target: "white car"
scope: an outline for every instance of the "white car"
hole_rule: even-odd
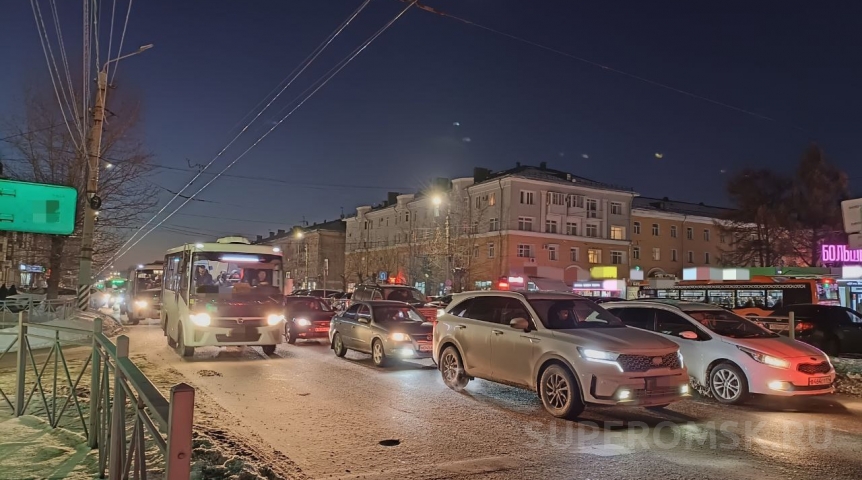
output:
[[[782,396],[817,395],[834,393],[835,372],[827,355],[812,346],[777,335],[751,321],[715,305],[671,300],[640,300],[608,303],[602,305],[623,321],[626,325],[654,332],[677,343],[693,383],[706,387],[719,402],[730,404],[742,403],[751,394],[760,394]]]
[[[433,356],[439,366],[445,384],[456,391],[464,388],[473,377],[520,387],[537,392],[546,410],[555,417],[573,419],[589,404],[652,407],[661,408],[688,395],[688,377],[676,343],[652,334],[628,327],[600,306],[582,297],[567,293],[483,291],[455,294],[445,313],[439,317],[433,333]]]

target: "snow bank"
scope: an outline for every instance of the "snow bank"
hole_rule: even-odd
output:
[[[862,359],[837,358],[833,357],[831,360],[836,372],[836,379],[835,384],[837,392],[858,396],[862,396]]]
[[[53,429],[47,421],[35,416],[24,416],[16,418],[3,415],[0,419],[0,429],[3,433],[0,443],[0,478],[13,479],[38,478],[92,479],[98,459],[98,452],[87,447],[85,436],[62,428]]]
[[[53,347],[56,330],[41,327],[41,325],[50,326],[56,326],[83,330],[81,333],[63,331],[59,332],[59,337],[61,341],[75,340],[80,341],[85,340],[90,337],[93,327],[92,319],[82,318],[72,318],[64,320],[53,320],[41,323],[36,326],[32,324],[28,327],[28,333],[34,335],[38,335],[45,338],[29,337],[30,347],[34,349],[48,348]],[[5,351],[7,347],[13,344],[9,351],[13,352],[17,351],[17,343],[18,327],[11,327],[0,330],[0,352]]]

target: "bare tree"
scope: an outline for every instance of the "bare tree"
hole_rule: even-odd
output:
[[[49,298],[55,297],[62,277],[76,275],[80,250],[80,237],[86,202],[87,159],[83,152],[77,149],[49,91],[43,88],[25,90],[23,116],[6,120],[6,135],[15,136],[8,140],[12,153],[18,160],[11,164],[8,173],[10,177],[21,180],[75,187],[79,191],[75,230],[72,236],[36,236],[36,244],[40,255],[49,266],[48,291]],[[100,155],[102,160],[98,193],[103,202],[97,218],[93,251],[94,271],[99,271],[128,235],[128,229],[139,224],[142,216],[157,203],[157,188],[145,179],[153,171],[150,162],[152,155],[145,151],[136,134],[140,113],[140,105],[136,100],[117,97],[110,108],[113,113],[106,122]]]

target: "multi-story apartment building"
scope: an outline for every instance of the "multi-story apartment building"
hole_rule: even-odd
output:
[[[634,191],[548,168],[544,163],[537,167],[520,165],[500,173],[477,168],[473,177],[440,182],[415,195],[392,194],[384,205],[358,207],[356,216],[347,218],[346,270],[356,281],[383,273],[425,288],[429,294],[442,292],[445,286],[452,285],[457,289],[488,288],[501,278],[519,278],[543,288],[560,289],[579,281],[589,280],[594,267],[605,266],[603,278],[613,271],[616,278],[626,278],[629,266],[630,214]]]
[[[634,202],[631,214],[632,222],[631,226],[632,238],[631,252],[632,266],[639,267],[644,271],[646,277],[667,276],[682,278],[682,270],[689,267],[706,266],[723,266],[722,254],[730,249],[730,238],[726,237],[719,226],[720,220],[725,217],[729,210],[724,208],[655,198],[637,197]]]
[[[345,224],[341,219],[307,226],[297,226],[289,230],[270,231],[268,237],[258,236],[255,243],[278,247],[283,251],[285,276],[293,282],[293,288],[344,290],[347,282],[344,274],[345,236]]]

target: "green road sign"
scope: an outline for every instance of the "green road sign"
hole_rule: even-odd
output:
[[[0,180],[0,230],[61,235],[70,235],[74,231],[78,192],[75,188],[63,186],[43,184],[6,180]]]

